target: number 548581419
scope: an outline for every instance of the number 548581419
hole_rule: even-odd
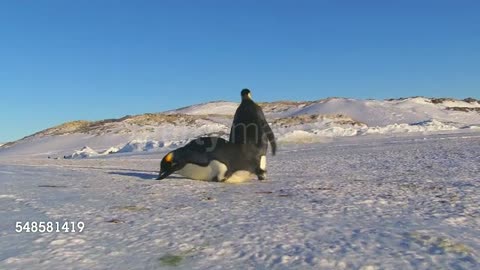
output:
[[[24,233],[53,233],[51,232],[60,233],[70,233],[83,232],[85,226],[84,222],[72,222],[66,221],[62,222],[48,221],[42,221],[38,222],[34,221],[20,222],[21,221],[15,223],[15,231],[18,233],[26,232]]]

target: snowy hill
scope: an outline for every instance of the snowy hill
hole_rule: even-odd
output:
[[[168,150],[183,144],[193,137],[209,134],[227,135],[236,103],[216,102],[202,104],[163,113],[139,115],[93,122],[75,121],[47,129],[0,148],[0,269],[312,269],[478,269],[480,264],[479,218],[480,184],[478,177],[480,158],[480,105],[476,100],[462,101],[446,99],[413,98],[381,101],[331,98],[312,102],[277,102],[261,104],[279,140],[279,151],[268,163],[268,179],[237,184],[197,181],[176,176],[156,182],[160,160]],[[40,223],[46,223],[45,233],[41,231]]]
[[[297,102],[283,101],[267,103],[260,103],[275,133],[279,143],[296,143],[317,142],[329,138],[348,136],[362,136],[372,134],[393,134],[417,132],[427,133],[463,129],[478,129],[480,125],[480,102],[475,99],[458,100],[445,98],[433,98],[415,97],[410,98],[383,100],[363,100],[340,98],[331,98],[315,101]],[[0,147],[0,156],[25,155],[78,158],[116,153],[145,152],[177,147],[194,138],[206,135],[228,136],[233,115],[239,103],[220,101],[195,105],[161,113],[138,115],[92,122],[86,121],[74,121],[44,130],[15,142],[8,143]]]
[[[164,112],[167,114],[176,114],[199,115],[233,115],[238,107],[238,103],[222,101],[215,101],[213,102],[205,103],[186,107],[170,111]]]

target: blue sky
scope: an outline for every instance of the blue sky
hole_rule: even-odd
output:
[[[56,124],[77,119],[94,120],[148,112],[156,112],[196,103],[217,100],[239,101],[239,91],[245,87],[251,88],[256,101],[288,100],[312,100],[333,96],[361,98],[378,98],[418,96],[480,97],[480,1],[343,1],[339,0],[295,1],[207,1],[184,1],[58,0],[26,1],[0,1],[0,87],[1,93],[0,142],[14,140]]]

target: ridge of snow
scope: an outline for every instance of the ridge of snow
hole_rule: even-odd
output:
[[[372,127],[364,126],[336,126],[319,129],[303,129],[301,130],[297,129],[289,131],[278,136],[278,142],[283,143],[294,143],[317,142],[324,140],[325,138],[342,137],[347,137],[360,135],[377,134],[414,133],[448,131],[458,130],[459,128],[439,121],[434,119],[412,124],[393,124],[385,126],[376,126]]]
[[[456,130],[459,128],[444,123],[434,119],[417,123],[409,124],[401,124],[394,124],[381,127],[370,127],[363,133],[368,134],[380,134],[395,133],[399,133],[406,132],[404,133],[421,132],[426,132],[447,131]]]
[[[205,103],[189,106],[174,110],[166,111],[165,114],[177,114],[198,115],[208,115],[212,114],[221,115],[233,115],[238,107],[239,103],[224,101],[215,101],[211,102]]]
[[[341,137],[363,136],[373,134],[382,134],[415,133],[432,133],[442,131],[453,131],[460,128],[431,118],[431,120],[410,124],[393,124],[385,126],[379,126],[369,127],[365,125],[330,125],[332,122],[327,121],[324,126],[308,125],[302,125],[293,127],[289,129],[273,129],[279,143],[316,143],[325,141],[332,138]],[[112,147],[100,153],[88,147],[83,148],[75,151],[67,158],[84,158],[95,157],[103,155],[119,153],[147,152],[160,151],[166,148],[176,148],[184,145],[196,137],[189,137],[179,141],[161,142],[154,140],[144,140],[136,139],[131,141],[120,147]],[[475,126],[466,127],[472,129],[480,128]]]
[[[454,100],[456,101],[450,100],[442,102],[443,105],[447,107],[457,107],[474,108],[480,108],[480,103],[476,102],[475,103],[471,103],[459,100]]]
[[[92,157],[99,156],[100,154],[94,150],[87,146],[84,146],[82,149],[74,151],[75,152],[68,156],[65,156],[66,159],[76,159]]]
[[[153,140],[132,140],[125,145],[116,152],[119,153],[140,152],[155,150],[156,149],[164,146],[164,143]]]

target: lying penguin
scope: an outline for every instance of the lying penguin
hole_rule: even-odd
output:
[[[161,180],[174,173],[178,174],[191,179],[209,181],[219,181],[233,183],[243,182],[249,180],[257,175],[264,173],[265,169],[260,161],[262,154],[258,147],[253,144],[235,144],[218,137],[203,137],[192,141],[183,147],[177,149],[167,154],[162,160],[159,176],[156,180]]]

